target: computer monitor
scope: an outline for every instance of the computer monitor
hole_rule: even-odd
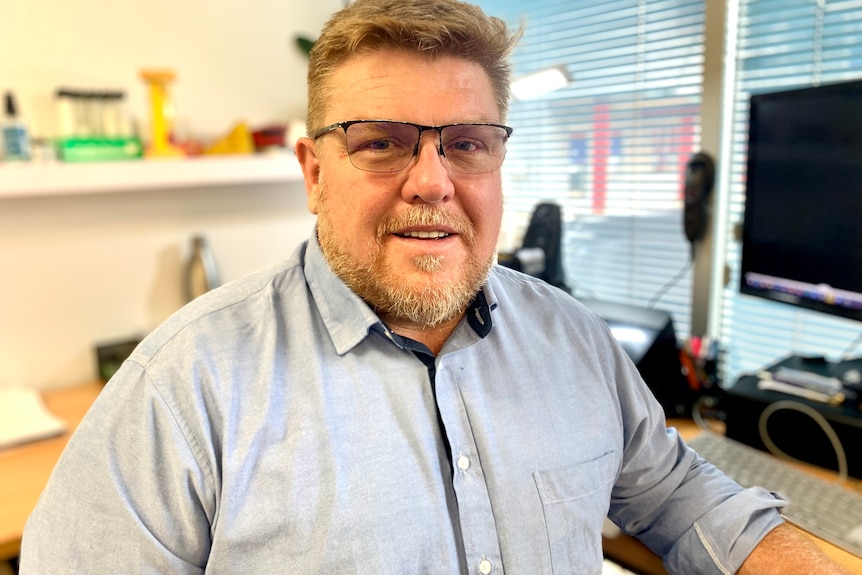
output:
[[[750,100],[749,134],[740,287],[742,293],[862,321],[862,84],[862,80],[808,88],[753,95]]]

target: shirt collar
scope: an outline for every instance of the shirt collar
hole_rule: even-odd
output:
[[[480,338],[484,338],[490,333],[492,326],[492,321],[490,313],[493,308],[489,306],[485,291],[488,287],[479,290],[471,303],[468,307],[466,316],[469,324]]]
[[[332,271],[323,254],[317,239],[316,226],[307,244],[304,265],[306,280],[322,320],[329,334],[337,353],[342,355],[348,352],[366,337],[373,326],[381,323],[374,311]]]

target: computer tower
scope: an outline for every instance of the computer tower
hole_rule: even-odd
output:
[[[664,409],[667,417],[690,417],[693,404],[700,395],[700,389],[693,389],[687,377],[683,374],[680,354],[672,318],[669,311],[592,299],[579,299],[589,308],[605,321],[615,337],[634,363],[645,382]]]

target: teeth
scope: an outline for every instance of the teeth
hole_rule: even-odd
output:
[[[414,231],[403,234],[404,237],[426,239],[437,239],[446,237],[450,234],[444,232],[436,231],[427,232],[429,231]]]

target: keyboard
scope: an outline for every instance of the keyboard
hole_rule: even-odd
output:
[[[745,487],[760,486],[777,493],[789,502],[780,512],[788,522],[857,556],[862,557],[862,494],[802,471],[764,452],[726,437],[709,432],[704,432],[686,443],[706,459]]]

